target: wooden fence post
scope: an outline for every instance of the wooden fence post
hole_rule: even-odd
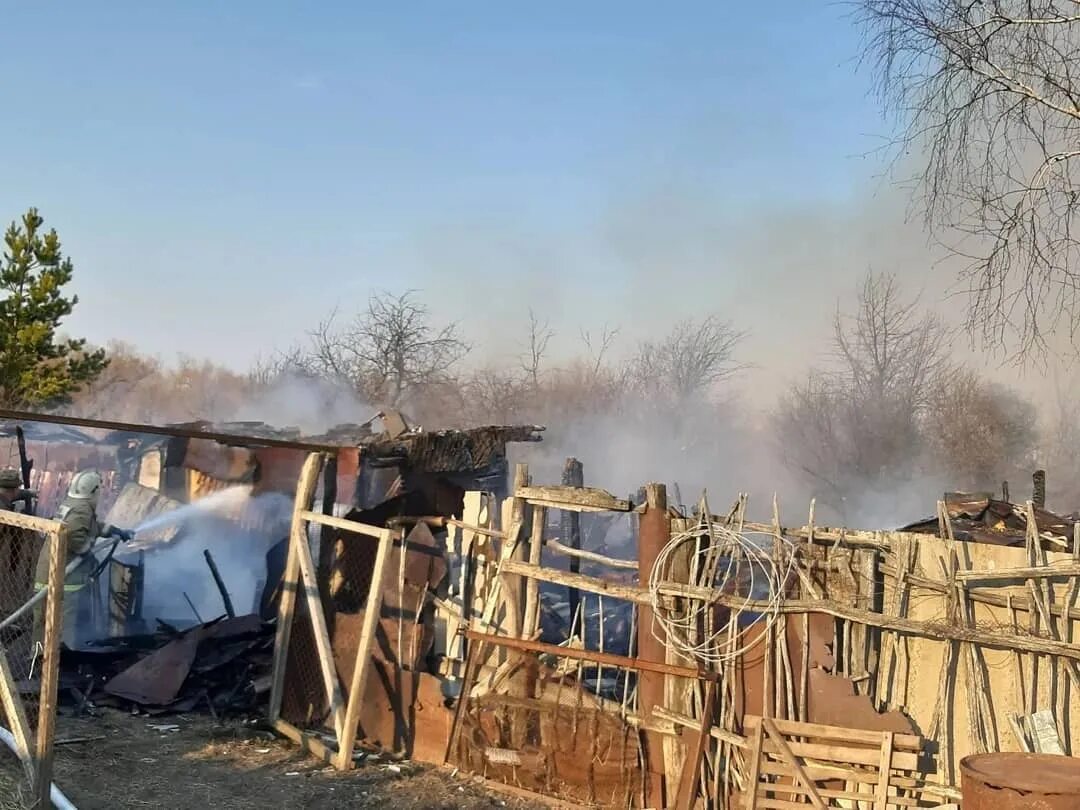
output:
[[[320,453],[311,453],[306,459],[298,481],[288,547],[287,560],[282,580],[274,649],[272,684],[268,713],[271,724],[279,719],[282,702],[286,666],[300,573],[299,542],[307,542],[306,526],[301,513],[307,510],[313,500],[322,459]]]
[[[649,582],[656,558],[670,539],[670,525],[668,516],[666,487],[662,484],[652,483],[646,486],[646,503],[639,522],[639,581],[643,586]],[[653,807],[664,807],[664,779],[665,773],[663,736],[652,732],[646,732],[647,788],[648,806]],[[665,644],[653,635],[653,613],[650,607],[642,605],[639,614],[637,646],[638,656],[643,660],[655,663],[665,663]],[[649,672],[639,674],[638,689],[639,714],[643,720],[649,721],[654,707],[664,705],[664,676]]]
[[[50,794],[59,673],[60,644],[62,636],[64,587],[68,540],[67,532],[62,528],[49,533],[47,540],[50,547],[48,587],[45,609],[44,649],[36,746],[36,788],[37,806],[43,810],[51,806]]]

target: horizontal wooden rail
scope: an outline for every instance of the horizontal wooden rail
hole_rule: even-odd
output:
[[[547,539],[544,543],[545,547],[549,548],[557,554],[573,557],[619,569],[638,570],[640,562],[629,560],[621,560],[596,553],[573,548],[565,545],[555,539]]]
[[[569,659],[635,670],[676,676],[689,679],[718,680],[718,674],[692,668],[612,654],[566,647],[527,639],[521,639],[469,630],[463,630],[464,634],[469,640],[490,643],[497,646],[531,652],[544,653]]]
[[[31,412],[0,408],[0,419],[4,420],[71,425],[88,428],[122,432],[169,436],[173,437],[207,439],[237,446],[273,447],[321,452],[337,452],[345,447],[355,446],[355,444],[333,444],[252,436],[173,426],[161,426]]]
[[[302,509],[298,514],[299,518],[304,521],[323,525],[339,529],[343,531],[365,535],[377,539],[385,529],[370,525],[346,519]]]
[[[0,525],[7,525],[42,533],[59,533],[63,528],[63,524],[59,521],[39,517],[6,510],[0,510]]]
[[[1010,635],[951,624],[944,620],[937,622],[920,621],[881,614],[825,600],[786,600],[776,604],[762,600],[750,600],[701,587],[669,584],[659,587],[659,595],[695,599],[711,604],[752,612],[772,612],[789,614],[818,613],[865,625],[940,641],[963,641],[991,648],[1060,656],[1073,660],[1080,660],[1080,646],[1033,636]],[[500,565],[503,574],[516,574],[647,605],[652,605],[652,597],[649,591],[640,587],[610,583],[598,578],[564,572],[507,559]]]
[[[968,570],[956,572],[956,579],[960,581],[978,581],[1019,580],[1058,577],[1069,577],[1080,576],[1080,564],[1071,563],[1060,565],[1050,565],[1034,567],[1027,567],[1007,568],[992,570]]]

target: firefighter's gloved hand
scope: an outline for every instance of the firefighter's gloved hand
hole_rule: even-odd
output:
[[[132,530],[125,530],[117,528],[113,530],[113,535],[124,542],[130,542],[134,537],[136,533]]]

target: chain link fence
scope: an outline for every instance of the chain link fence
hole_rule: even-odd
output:
[[[49,584],[53,558],[60,550],[59,523],[0,509],[0,724],[13,742],[13,753],[4,755],[3,762],[15,763],[17,757],[21,765],[8,769],[7,773],[19,773],[14,788],[6,788],[28,807],[48,807],[48,784],[51,778],[53,731],[55,724],[59,653],[63,622],[63,598],[51,603]],[[52,574],[56,581],[52,593],[64,594],[60,577],[65,560],[60,559]],[[40,590],[36,603],[31,601]]]

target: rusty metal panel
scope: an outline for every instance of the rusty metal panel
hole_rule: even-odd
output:
[[[143,705],[164,706],[174,701],[191,669],[203,631],[200,627],[173,641],[122,672],[106,683],[103,690],[108,694]]]
[[[960,763],[963,810],[1074,810],[1080,806],[1080,760],[1065,756],[1023,753],[990,753],[965,757]]]
[[[642,781],[640,734],[614,711],[609,711],[569,683],[560,697],[557,690],[545,700],[490,694],[469,701],[463,714],[461,732],[450,759],[454,765],[498,781],[580,806],[620,808],[639,807]],[[528,656],[537,667],[535,656]]]
[[[950,492],[945,494],[945,502],[948,513],[951,518],[979,519],[989,506],[991,498],[990,493],[968,493]]]
[[[208,439],[188,439],[183,454],[181,466],[223,481],[238,481],[249,477],[255,462],[254,454],[250,449],[238,447],[230,447]]]

